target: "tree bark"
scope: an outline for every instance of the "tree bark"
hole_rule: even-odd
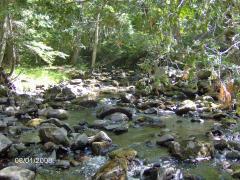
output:
[[[99,27],[100,13],[98,13],[97,17],[96,26],[95,33],[95,37],[93,47],[92,58],[92,62],[91,66],[92,70],[94,70],[96,61],[97,54],[97,50],[99,39]]]
[[[9,29],[8,25],[8,21],[9,17],[7,15],[4,20],[3,29],[3,35],[1,43],[0,58],[0,67],[2,67],[2,63],[4,58],[6,48],[8,36],[8,27]]]
[[[11,65],[10,69],[11,67],[9,75],[10,77],[13,73],[14,72],[17,59],[16,48],[13,40],[14,36],[13,33],[12,20],[9,14],[8,19],[9,33],[10,39],[9,43],[10,51],[11,52],[10,55],[9,64]]]

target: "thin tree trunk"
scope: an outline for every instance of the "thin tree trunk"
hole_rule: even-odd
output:
[[[9,29],[10,41],[9,41],[10,43],[9,44],[11,49],[10,53],[11,51],[11,56],[9,60],[10,60],[11,68],[9,75],[10,76],[12,75],[15,69],[15,65],[17,60],[16,49],[13,39],[14,37],[13,33],[12,20],[9,14],[8,21]]]
[[[3,29],[3,35],[1,43],[0,58],[0,67],[2,67],[2,63],[4,58],[6,48],[8,36],[8,16],[6,16],[4,20]]]
[[[93,71],[95,67],[95,65],[97,54],[97,50],[99,38],[99,25],[100,13],[98,13],[97,18],[96,25],[95,34],[95,38],[93,47],[92,58],[92,62],[91,67]]]

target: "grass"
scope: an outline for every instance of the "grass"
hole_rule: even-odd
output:
[[[56,69],[58,68],[52,69],[45,67],[38,67],[34,68],[20,67],[21,68],[16,68],[14,75],[15,76],[19,76],[17,77],[23,78],[32,79],[36,81],[43,82],[58,83],[62,81],[68,80],[69,79],[68,74],[61,70]]]

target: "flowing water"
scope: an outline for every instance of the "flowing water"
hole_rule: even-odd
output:
[[[138,157],[143,163],[143,170],[147,166],[153,163],[159,163],[163,166],[171,166],[180,169],[184,172],[188,172],[191,174],[198,175],[204,179],[208,180],[223,179],[232,179],[231,176],[221,171],[219,164],[216,160],[205,161],[196,163],[186,163],[180,162],[173,158],[171,158],[166,148],[155,145],[154,141],[157,137],[157,135],[166,132],[174,135],[179,140],[184,139],[188,139],[192,137],[196,137],[202,140],[206,140],[206,132],[210,130],[214,122],[212,121],[206,121],[203,123],[192,123],[189,118],[185,117],[181,117],[174,115],[169,115],[160,117],[166,124],[166,128],[135,127],[130,126],[128,132],[118,135],[113,134],[115,133],[107,132],[111,138],[114,144],[116,144],[120,147],[130,147],[135,149],[138,153]],[[72,167],[66,170],[57,170],[53,168],[44,169],[40,170],[37,176],[37,180],[61,179],[64,180],[87,179],[102,165],[106,162],[106,157],[102,156],[94,156],[91,160],[87,161],[84,165],[76,167]],[[82,109],[84,110],[70,112],[70,117],[67,122],[71,125],[76,125],[81,122],[86,122],[90,123],[97,119],[94,110],[95,109]]]

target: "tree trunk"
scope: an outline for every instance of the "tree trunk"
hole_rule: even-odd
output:
[[[4,58],[6,48],[8,36],[8,27],[9,29],[8,24],[8,19],[9,19],[7,15],[4,20],[3,29],[3,35],[1,43],[0,58],[0,67],[2,67],[2,63]]]
[[[99,38],[99,25],[100,13],[98,13],[97,18],[96,25],[95,34],[95,38],[93,47],[92,58],[92,62],[91,67],[93,71],[95,67],[95,65],[97,54],[97,50]]]
[[[13,73],[14,72],[17,59],[16,48],[13,40],[14,36],[13,33],[12,20],[10,16],[10,14],[8,18],[9,33],[10,39],[9,43],[10,53],[11,51],[10,55],[9,64],[11,65],[10,69],[11,67],[9,75],[10,77]]]

